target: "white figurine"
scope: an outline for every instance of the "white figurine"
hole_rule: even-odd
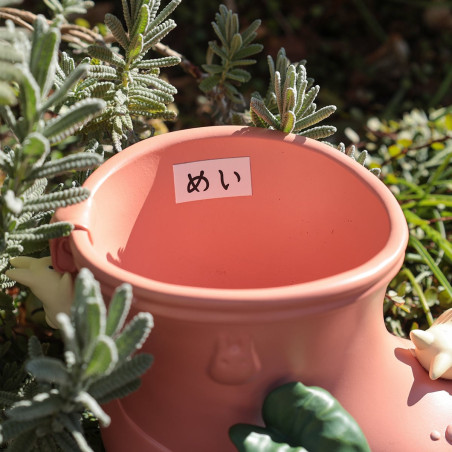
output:
[[[46,315],[46,322],[53,328],[58,328],[58,324],[56,320],[56,315],[60,312],[69,313],[72,302],[73,294],[73,284],[71,275],[68,273],[61,274],[53,269],[52,264],[51,257],[38,258],[24,257],[13,257],[10,261],[15,268],[6,271],[6,275],[13,280],[25,285],[29,287],[33,293],[43,304]]]
[[[421,330],[411,330],[410,337],[415,347],[415,353],[417,358],[423,367],[429,371],[429,376],[433,381],[439,378],[452,379],[452,307],[440,315],[435,321],[430,328],[425,331]]]

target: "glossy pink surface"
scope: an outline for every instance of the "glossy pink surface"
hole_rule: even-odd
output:
[[[440,380],[432,382],[409,350],[411,343],[388,334],[383,324],[382,306],[386,287],[403,263],[407,232],[404,216],[390,191],[371,173],[332,147],[306,138],[253,128],[222,126],[174,132],[144,141],[116,155],[100,167],[86,183],[93,197],[80,205],[58,210],[55,217],[75,223],[76,227],[69,239],[52,241],[54,267],[64,272],[89,267],[98,279],[106,296],[125,280],[134,286],[133,314],[144,310],[153,313],[156,325],[143,349],[153,354],[156,360],[138,392],[107,407],[114,423],[102,433],[108,452],[139,451],[203,451],[230,452],[235,450],[228,438],[228,427],[237,422],[260,423],[260,408],[266,393],[282,383],[295,380],[329,389],[359,422],[374,451],[443,451],[452,447],[446,439],[445,430],[452,421],[452,383]],[[210,199],[180,203],[175,202],[173,164],[235,157],[250,157],[252,195]],[[239,177],[224,173],[224,183],[240,183]],[[437,441],[430,437],[434,430],[442,435]],[[199,180],[198,191],[206,188],[205,180]],[[187,176],[187,186],[196,191]]]

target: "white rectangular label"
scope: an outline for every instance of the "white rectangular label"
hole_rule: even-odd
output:
[[[235,158],[216,159],[177,164],[173,165],[175,191],[176,203],[180,203],[199,200],[218,198],[244,196],[252,196],[252,191],[250,161],[250,157],[233,157]]]

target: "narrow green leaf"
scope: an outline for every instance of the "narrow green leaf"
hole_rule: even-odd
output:
[[[140,348],[148,336],[153,326],[153,317],[148,313],[141,312],[134,317],[127,325],[115,341],[118,351],[118,355],[120,362],[121,362],[129,358],[136,350]]]
[[[47,138],[42,135],[42,134],[37,132],[33,132],[27,136],[23,143],[22,149],[23,155],[35,156],[39,156],[45,159],[48,155],[50,151],[50,144]]]
[[[27,400],[16,403],[12,408],[8,409],[6,413],[8,418],[12,420],[29,421],[40,418],[42,418],[56,414],[61,409],[64,402],[58,395],[50,395],[46,393],[42,393],[35,396],[31,401]]]
[[[141,7],[139,15],[138,20],[136,20],[133,26],[133,28],[130,34],[130,38],[133,40],[136,36],[140,35],[144,35],[147,29],[150,17],[149,16],[149,9],[147,5],[143,4]]]
[[[114,343],[113,339],[107,336],[102,335],[97,337],[97,341],[84,373],[84,377],[92,377],[98,375],[109,374],[116,364],[118,360],[118,355],[115,343]]]
[[[234,59],[233,58],[237,51],[241,48],[243,44],[242,39],[240,33],[235,33],[232,37],[228,47],[228,55],[230,59]]]
[[[63,158],[47,162],[43,165],[32,170],[27,179],[47,178],[51,178],[64,173],[75,170],[80,171],[93,168],[101,164],[104,159],[98,154],[86,152],[82,152],[63,157]]]
[[[54,383],[61,385],[66,385],[70,377],[65,367],[62,362],[54,358],[43,356],[41,357],[33,358],[26,363],[26,368],[39,382]]]
[[[286,133],[289,133],[293,131],[293,129],[295,122],[295,115],[292,110],[291,112],[290,110],[286,112],[283,115],[281,122],[281,130]]]
[[[263,47],[263,45],[255,43],[247,46],[245,46],[238,50],[234,55],[234,61],[242,59],[244,59],[250,56],[258,53],[262,51]]]
[[[442,249],[449,260],[452,261],[452,244],[440,234],[437,230],[433,228],[429,225],[428,221],[424,220],[418,216],[410,210],[404,208],[404,213],[406,218],[408,222],[412,224],[420,227],[425,233],[426,237],[434,241],[440,249]]]
[[[141,353],[124,362],[112,372],[108,376],[104,376],[98,379],[89,387],[89,391],[92,396],[101,403],[106,403],[114,398],[113,395],[118,393],[118,391],[127,391],[124,395],[129,393],[127,388],[131,383],[135,388],[135,383],[143,373],[147,371],[151,365],[153,360],[151,355]]]
[[[252,96],[250,103],[250,109],[266,123],[269,127],[273,127],[274,129],[279,130],[279,123],[275,116],[268,110],[263,101]]]
[[[209,41],[208,46],[209,44],[210,49],[223,60],[227,60],[228,58],[227,54],[225,52],[222,48],[220,48],[216,42],[217,41]]]
[[[222,73],[224,68],[223,67],[222,65],[214,64],[203,64],[202,67],[204,70],[210,74],[217,74]]]
[[[129,44],[129,40],[120,20],[112,14],[108,13],[105,16],[104,21],[105,23],[112,33],[117,42],[127,51]]]
[[[89,191],[84,187],[75,187],[44,195],[37,198],[33,198],[25,199],[22,212],[36,212],[54,210],[59,207],[65,207],[86,200],[89,196]],[[20,230],[20,234],[25,231]],[[60,223],[52,223],[56,225]]]
[[[211,91],[219,82],[221,78],[217,75],[213,75],[205,78],[200,82],[199,87],[203,92],[207,93]]]
[[[243,46],[247,46],[249,44],[255,39],[257,30],[261,24],[261,20],[257,19],[256,19],[249,25],[247,29],[242,32],[242,34]],[[259,45],[261,44],[256,44]],[[261,48],[262,49],[263,45]]]
[[[133,41],[130,46],[127,56],[128,60],[133,60],[135,59],[142,53],[143,49],[143,35],[139,34],[140,35],[136,35]]]
[[[32,49],[30,56],[30,69],[33,76],[40,88],[41,96],[46,97],[53,85],[54,75],[56,70],[58,54],[58,50],[60,41],[60,34],[58,29],[53,27],[49,29],[46,20],[43,16],[37,16],[34,26]]]
[[[230,70],[227,72],[227,78],[243,83],[245,83],[249,81],[251,77],[251,74],[247,71],[239,68],[235,68]]]
[[[123,284],[115,290],[109,305],[105,334],[111,337],[115,336],[122,328],[127,317],[132,301],[132,287],[128,284]]]
[[[111,49],[107,47],[98,45],[90,45],[88,48],[88,54],[93,58],[115,65],[121,67],[125,67],[125,62],[123,58],[122,58],[115,52]]]
[[[331,105],[322,108],[315,112],[297,121],[295,125],[294,130],[298,132],[299,131],[305,128],[310,127],[320,122],[328,117],[336,111],[336,106]]]
[[[303,130],[300,134],[300,135],[314,139],[321,139],[326,138],[332,135],[336,132],[337,129],[333,126],[318,126],[320,127],[310,128],[312,129]]]
[[[48,240],[65,236],[69,235],[73,228],[72,224],[64,222],[57,222],[59,223],[48,224],[42,225],[35,228],[31,228],[23,230],[20,230],[14,233],[9,234],[9,239],[21,242],[22,241],[35,241]]]
[[[103,100],[97,99],[86,99],[81,101],[80,101],[68,109],[68,111],[47,123],[43,133],[43,135],[49,139],[51,143],[59,142],[71,135],[96,116],[99,115],[106,106],[106,104]]]
[[[157,25],[164,21],[177,7],[181,2],[181,0],[172,0],[155,18],[148,26],[148,30],[152,29]]]
[[[452,287],[447,278],[435,262],[431,255],[423,245],[417,238],[410,234],[409,245],[413,246],[424,261],[429,267],[439,282],[444,288],[448,293],[451,298],[452,296]]]

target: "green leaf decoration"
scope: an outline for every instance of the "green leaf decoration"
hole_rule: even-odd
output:
[[[322,388],[305,386],[300,382],[284,384],[272,392],[265,398],[262,413],[266,428],[243,424],[232,426],[229,433],[239,452],[284,452],[288,451],[299,452],[305,451],[314,452],[370,452],[369,446],[359,426],[350,415],[331,394]]]

